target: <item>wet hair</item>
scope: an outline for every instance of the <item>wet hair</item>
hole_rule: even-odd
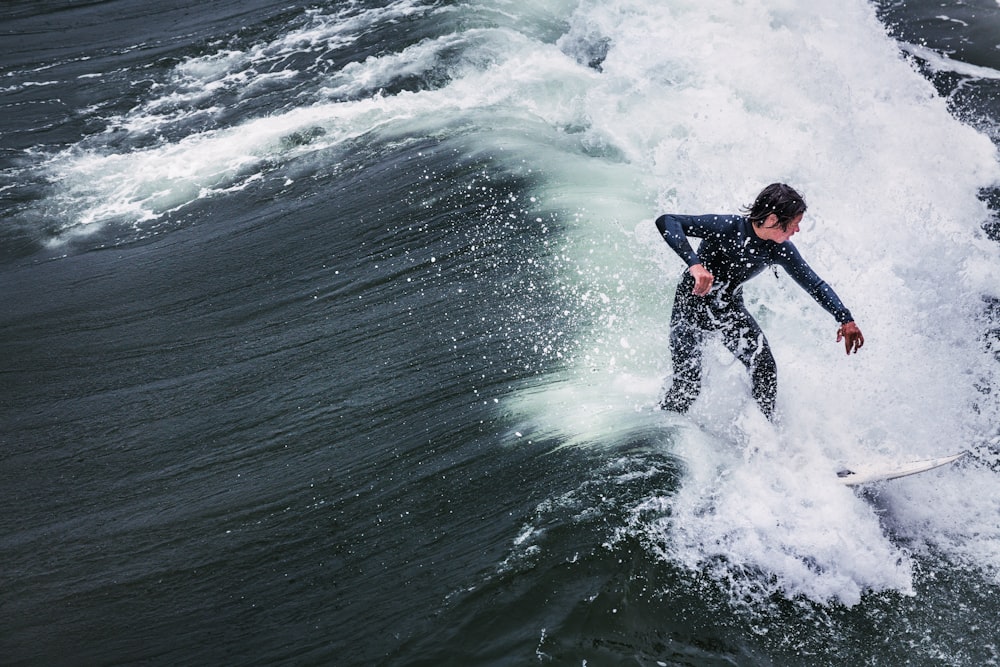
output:
[[[790,186],[782,183],[774,183],[764,188],[758,195],[752,205],[744,208],[743,211],[754,225],[761,226],[769,215],[774,214],[778,217],[778,225],[782,230],[786,230],[791,221],[807,209],[806,203],[800,194]]]

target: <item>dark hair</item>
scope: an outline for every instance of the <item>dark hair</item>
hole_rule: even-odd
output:
[[[778,219],[778,225],[785,231],[793,219],[806,211],[807,207],[805,202],[801,195],[790,186],[782,183],[774,183],[764,188],[758,195],[753,204],[743,209],[750,221],[759,227],[770,214],[775,214]]]

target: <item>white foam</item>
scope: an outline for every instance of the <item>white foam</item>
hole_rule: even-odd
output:
[[[811,207],[796,244],[851,307],[868,340],[861,354],[847,359],[835,340],[836,322],[788,279],[765,273],[747,287],[748,302],[765,327],[779,363],[782,430],[757,457],[723,454],[682,439],[676,446],[684,460],[700,463],[709,474],[691,472],[677,495],[665,499],[671,518],[635,527],[662,544],[667,557],[734,582],[816,600],[855,603],[866,590],[912,591],[913,558],[888,535],[872,505],[834,483],[838,464],[872,455],[919,459],[979,445],[993,436],[997,408],[976,387],[993,384],[994,362],[980,346],[982,295],[994,295],[998,251],[979,228],[989,215],[976,193],[1000,180],[996,151],[989,139],[950,117],[945,103],[901,56],[866,2],[813,3],[583,3],[562,46],[583,59],[598,43],[608,45],[601,75],[589,82],[582,104],[590,143],[614,147],[638,175],[623,202],[607,207],[576,190],[578,211],[559,259],[572,296],[594,293],[614,283],[626,285],[611,303],[566,299],[590,323],[572,334],[586,354],[568,355],[578,372],[552,384],[553,395],[566,395],[569,381],[596,397],[614,395],[620,376],[647,378],[648,395],[632,395],[632,404],[651,405],[656,399],[651,379],[668,373],[667,324],[671,292],[683,265],[657,237],[651,223],[657,212],[733,212],[770,181],[788,181],[803,191]],[[993,573],[1000,564],[987,546],[1000,536],[992,523],[1000,507],[988,471],[951,468],[903,482],[914,515],[894,514],[895,531]],[[706,388],[692,415],[701,422],[732,423],[751,409],[743,369],[716,346],[709,355]],[[568,442],[601,444],[616,420],[607,410],[589,439],[591,423],[545,399],[536,387],[525,410],[533,404],[562,429]],[[577,161],[562,175],[549,172],[554,193],[596,170]],[[617,418],[622,433],[635,423],[635,414],[625,405]],[[759,433],[737,432],[738,447],[758,447]],[[656,188],[656,206],[646,206],[647,187]],[[617,342],[625,335],[630,343],[626,354]]]
[[[951,72],[977,79],[1000,79],[1000,71],[989,67],[975,65],[956,60],[927,47],[909,43],[903,45],[904,50],[926,62],[929,68],[935,72]]]

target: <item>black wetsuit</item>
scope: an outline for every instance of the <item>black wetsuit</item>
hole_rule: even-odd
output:
[[[672,312],[670,344],[673,363],[673,382],[662,404],[665,409],[686,412],[700,392],[702,345],[707,332],[720,332],[725,345],[747,368],[751,375],[753,396],[766,416],[772,418],[777,387],[776,366],[766,338],[744,305],[742,284],[772,265],[780,265],[807,292],[842,324],[852,321],[853,317],[836,294],[808,265],[791,242],[778,243],[758,238],[747,217],[732,215],[662,215],[655,222],[666,243],[690,266],[701,263],[715,278],[710,294],[702,297],[693,295],[694,278],[686,271],[677,289]],[[702,238],[697,253],[688,240],[689,236]]]

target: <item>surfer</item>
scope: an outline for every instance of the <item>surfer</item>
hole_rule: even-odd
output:
[[[685,413],[701,390],[702,347],[709,332],[719,332],[724,344],[749,370],[753,395],[764,415],[773,420],[777,386],[776,365],[766,337],[743,303],[742,284],[769,266],[780,265],[808,293],[840,323],[836,342],[844,341],[847,355],[862,348],[864,339],[850,312],[829,285],[812,270],[789,240],[798,230],[807,206],[800,194],[787,184],[775,183],[763,189],[751,206],[743,209],[744,215],[662,215],[654,221],[663,238],[688,266],[676,291],[670,323],[670,345],[673,367],[672,383],[661,403],[663,409]],[[698,251],[693,249],[688,237],[702,238]]]

